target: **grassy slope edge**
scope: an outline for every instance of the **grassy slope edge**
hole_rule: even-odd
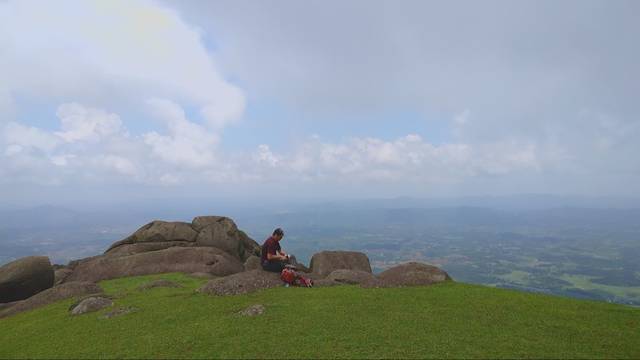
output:
[[[138,311],[110,319],[100,318],[105,311],[73,317],[67,311],[73,300],[68,300],[26,313],[0,320],[0,358],[269,358],[524,358],[640,358],[640,309],[620,305],[551,296],[452,282],[432,286],[385,289],[363,289],[356,286],[342,286],[330,288],[277,288],[241,296],[217,297],[194,293],[194,289],[206,281],[179,274],[161,274],[111,280],[100,283],[106,292],[116,296],[115,306],[134,306]],[[136,290],[138,285],[158,277],[183,283],[184,288],[159,288],[143,291]],[[255,317],[241,317],[236,312],[250,305],[259,303],[266,306],[265,314]]]

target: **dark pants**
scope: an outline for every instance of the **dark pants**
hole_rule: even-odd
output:
[[[281,273],[285,266],[285,263],[281,261],[265,261],[265,262],[262,266],[263,270],[267,271]]]
[[[265,261],[262,265],[263,270],[267,271],[280,273],[284,269],[287,264],[293,265],[297,265],[297,262],[295,256],[291,256],[289,260],[287,261],[273,260],[269,261],[269,260]]]

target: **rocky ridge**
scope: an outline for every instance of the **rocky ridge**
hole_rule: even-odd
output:
[[[181,222],[153,221],[143,226],[125,239],[113,243],[103,254],[70,262],[67,266],[52,265],[46,257],[29,257],[20,259],[0,267],[0,318],[46,305],[66,298],[88,296],[95,302],[103,296],[102,289],[96,284],[103,280],[131,276],[173,272],[181,272],[212,279],[196,291],[208,294],[221,296],[242,294],[282,285],[279,274],[263,271],[259,263],[260,245],[238,228],[232,219],[222,216],[201,216],[193,219],[192,223]],[[318,287],[349,284],[367,287],[383,287],[427,285],[451,280],[448,274],[435,266],[413,262],[399,265],[376,275],[372,273],[369,259],[364,253],[349,251],[323,251],[313,255],[310,262],[310,273],[306,274]],[[77,313],[100,307],[88,302]],[[107,301],[97,302],[106,306]]]

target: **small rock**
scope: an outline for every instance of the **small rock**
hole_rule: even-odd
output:
[[[103,318],[108,319],[118,316],[119,316],[131,313],[137,311],[138,309],[134,307],[120,307],[104,314]]]
[[[256,304],[256,305],[249,306],[249,307],[237,313],[240,315],[245,316],[257,316],[263,314],[265,310],[264,306],[260,304]]]
[[[112,306],[113,304],[112,300],[108,298],[102,297],[89,297],[79,302],[76,306],[74,306],[71,311],[71,315],[78,315],[97,311],[108,306]]]
[[[182,285],[169,280],[163,279],[158,279],[160,280],[156,280],[140,285],[137,290],[146,290],[157,287],[164,287],[179,288],[183,287]]]

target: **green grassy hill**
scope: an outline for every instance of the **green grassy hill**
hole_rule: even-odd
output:
[[[0,320],[0,358],[282,358],[544,358],[640,358],[640,309],[620,305],[558,297],[452,282],[425,287],[366,289],[355,286],[343,286],[328,288],[277,288],[240,296],[216,297],[193,292],[206,281],[179,274],[163,274],[103,281],[101,287],[116,298],[114,307],[129,306],[137,308],[135,312],[108,319],[102,316],[109,308],[99,312],[76,316],[69,315],[68,308],[75,301],[69,300]],[[182,283],[185,288],[158,288],[142,291],[136,289],[139,285],[159,277]],[[253,317],[237,315],[239,311],[253,304],[262,304],[267,308],[264,314]]]

